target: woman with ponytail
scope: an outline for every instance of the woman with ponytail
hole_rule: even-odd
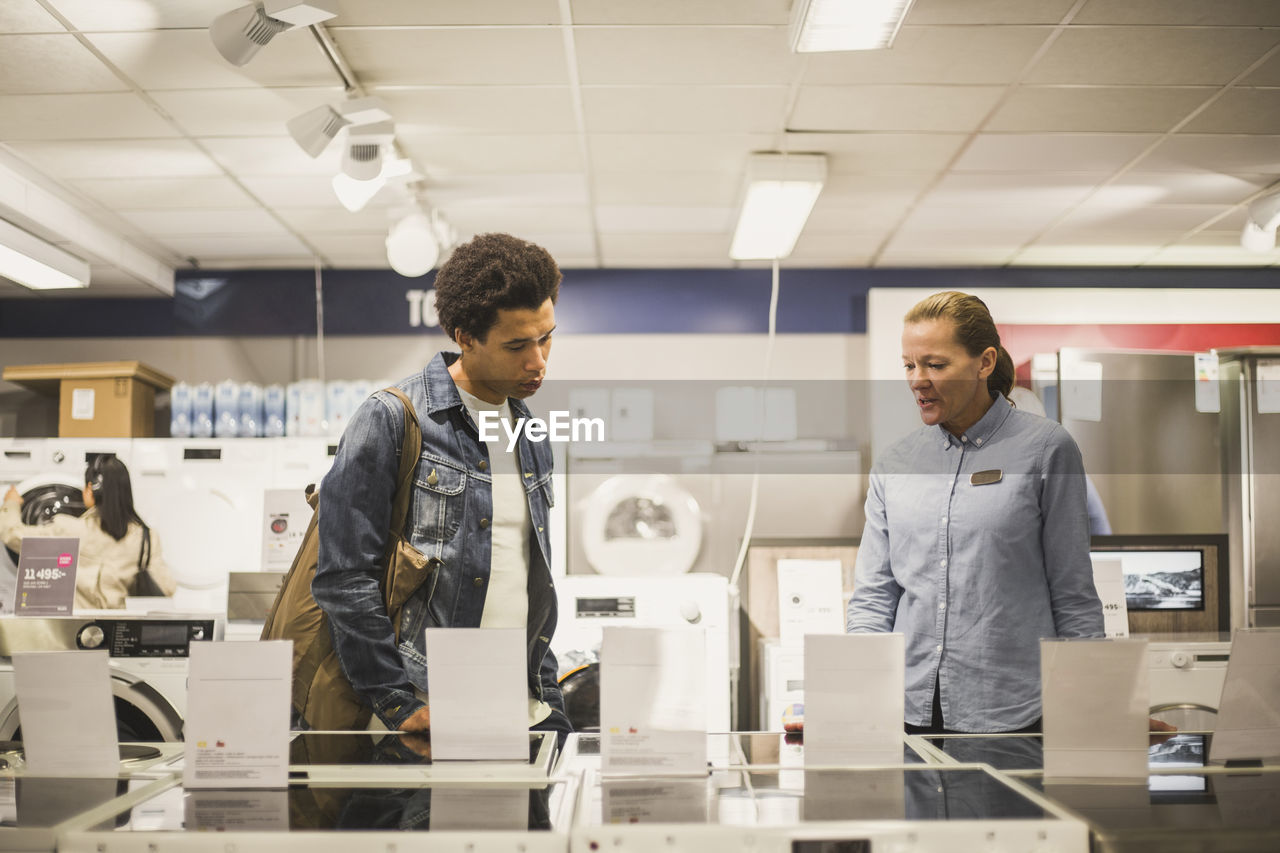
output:
[[[901,632],[906,637],[906,729],[914,733],[1038,731],[1041,717],[1039,639],[1103,636],[1103,617],[1092,574],[1084,472],[1079,447],[1058,423],[1015,409],[1006,398],[1014,384],[1014,366],[985,304],[973,295],[943,291],[913,306],[905,317],[902,345],[904,371],[924,426],[890,447],[873,465],[866,505],[866,522],[857,559],[854,592],[847,609],[848,632]]]
[[[161,556],[159,538],[143,521],[134,508],[130,477],[126,466],[112,454],[91,456],[85,475],[83,494],[86,510],[80,517],[57,513],[49,524],[34,526],[23,524],[21,518],[22,498],[14,487],[10,487],[0,508],[0,539],[12,550],[19,551],[23,537],[77,537],[80,541],[76,581],[75,609],[122,609],[127,595],[172,595],[177,587]]]

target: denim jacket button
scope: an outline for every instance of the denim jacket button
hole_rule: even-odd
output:
[[[484,586],[484,579],[479,577],[473,579],[474,586],[479,587]]]
[[[481,518],[479,522],[479,526],[483,529],[489,528],[489,519],[485,518]]]
[[[481,459],[477,464],[477,466],[480,471],[485,471],[487,468],[487,461]]]

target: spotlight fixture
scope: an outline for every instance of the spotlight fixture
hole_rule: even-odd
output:
[[[408,177],[413,174],[411,161],[403,158],[391,159],[383,158],[381,170],[376,178],[366,181],[357,180],[344,173],[336,174],[332,180],[333,189],[340,203],[350,212],[357,212],[363,209],[374,196],[388,183],[395,180]]]
[[[729,254],[731,258],[740,260],[784,258],[790,255],[824,183],[826,171],[826,157],[821,154],[798,154],[760,153],[751,155],[748,166],[747,184]]]
[[[286,127],[297,144],[311,157],[318,157],[343,128],[392,120],[381,99],[374,97],[364,97],[344,101],[334,105],[323,105],[304,112],[286,122]]]
[[[394,271],[405,277],[420,277],[434,267],[440,256],[443,242],[439,235],[449,230],[438,214],[429,215],[420,209],[415,209],[392,225],[385,242],[388,262]]]
[[[913,0],[795,0],[791,23],[791,48],[794,53],[883,49],[891,46]]]
[[[379,176],[382,166],[382,148],[394,140],[394,124],[390,120],[371,124],[352,127],[348,132],[343,151],[342,166],[343,173],[357,181],[371,181]]]
[[[266,0],[262,3],[251,3],[234,9],[215,18],[209,28],[210,37],[220,54],[233,65],[242,66],[249,62],[259,50],[280,33],[293,28],[313,25],[337,16],[338,0]]]
[[[1248,207],[1248,218],[1241,236],[1241,243],[1244,248],[1258,253],[1271,251],[1275,248],[1277,229],[1280,225],[1280,190],[1255,200]]]
[[[0,218],[0,276],[30,289],[36,290],[78,288],[86,287],[90,280],[90,267],[88,263]]]

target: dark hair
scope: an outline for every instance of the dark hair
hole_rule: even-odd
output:
[[[988,348],[995,348],[997,352],[995,368],[987,379],[988,393],[1007,396],[1013,387],[1015,379],[1015,367],[1011,357],[1001,344],[998,332],[987,306],[976,296],[955,291],[947,291],[934,294],[914,305],[903,319],[905,323],[944,319],[953,322],[957,341],[970,356],[977,357]]]
[[[548,299],[555,304],[561,279],[560,270],[551,255],[542,247],[503,233],[486,233],[458,246],[435,277],[436,307],[441,326],[454,341],[458,332],[465,332],[483,342],[488,332],[497,321],[498,311],[504,309],[539,309]]]
[[[85,476],[86,483],[91,489],[102,529],[119,542],[126,534],[130,523],[135,522],[146,528],[145,524],[135,510],[129,473],[125,465],[114,454],[95,454],[89,458]]]

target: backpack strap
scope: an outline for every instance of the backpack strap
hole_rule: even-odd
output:
[[[398,398],[404,407],[405,417],[402,447],[397,478],[397,487],[392,507],[391,522],[391,530],[394,536],[402,535],[412,495],[412,481],[421,453],[421,430],[414,405],[405,393],[395,386],[384,389]],[[394,545],[394,537],[390,543]]]

